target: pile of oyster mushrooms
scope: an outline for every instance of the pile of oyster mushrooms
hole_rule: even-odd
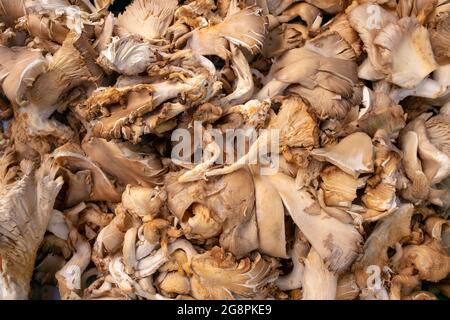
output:
[[[446,299],[450,294],[450,1],[440,0],[192,0],[134,0],[120,13],[110,11],[112,0],[0,0],[0,299]],[[278,129],[278,148],[270,153],[279,156],[279,169],[270,175],[262,174],[254,151],[271,140],[262,132],[243,156],[230,163],[216,163],[216,155],[223,152],[207,133],[210,128],[223,135],[229,129]],[[190,134],[205,133],[195,147],[215,150],[216,154],[197,163],[174,161],[172,132],[182,128]]]

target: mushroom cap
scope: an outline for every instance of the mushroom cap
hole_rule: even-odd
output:
[[[362,173],[366,173],[373,172],[373,148],[372,141],[367,134],[361,132],[357,132],[347,136],[335,145],[324,147],[326,148],[313,149],[311,153],[314,157],[321,161],[326,161],[335,165],[343,171],[357,178]]]
[[[194,298],[201,299],[233,299],[234,297],[247,298],[263,298],[267,293],[266,286],[275,280],[277,275],[273,268],[273,262],[266,260],[258,253],[254,254],[251,258],[247,258],[237,261],[230,253],[226,253],[222,248],[216,247],[205,253],[194,257],[192,261],[192,266],[193,276],[191,279],[192,293]]]

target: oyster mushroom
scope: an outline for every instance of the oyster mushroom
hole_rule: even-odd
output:
[[[303,260],[307,255],[310,248],[308,243],[306,239],[302,238],[302,237],[299,231],[295,236],[294,244],[289,254],[289,255],[292,260],[293,268],[291,272],[287,275],[279,276],[275,283],[277,287],[281,290],[292,290],[297,289],[302,287],[303,281],[304,279],[303,275],[305,271],[305,265]]]
[[[373,172],[373,147],[372,142],[369,136],[361,132],[356,132],[342,139],[338,144],[318,149],[312,150],[311,154],[320,161],[326,161],[331,163],[350,175],[357,177],[362,173]]]
[[[236,12],[226,17],[221,23],[204,28],[196,29],[190,34],[187,43],[187,47],[202,55],[214,55],[218,56],[224,60],[228,60],[231,54],[230,50],[227,46],[231,43],[246,49],[252,53],[257,53],[263,47],[266,30],[266,23],[260,8],[253,6]]]
[[[388,255],[388,249],[400,241],[405,237],[409,236],[411,232],[410,223],[414,208],[412,204],[402,204],[395,212],[379,221],[376,227],[367,240],[364,246],[364,252],[362,256],[357,259],[353,267],[357,283],[360,288],[366,288],[368,275],[367,271],[367,267],[375,265],[382,269],[387,265],[389,260]]]
[[[450,239],[449,215],[450,201],[449,100],[450,94],[450,4],[445,0],[244,0],[166,0],[132,0],[123,5],[110,0],[0,0],[0,287],[0,298],[65,299],[187,300],[194,299],[373,299],[432,300],[448,294]]]
[[[58,281],[58,285],[61,296],[64,299],[72,299],[77,296],[76,292],[81,289],[81,275],[90,263],[91,249],[90,245],[77,231],[73,229],[70,234],[71,240],[75,249],[75,251],[71,259],[65,264],[63,268],[56,273],[56,278]]]
[[[304,190],[296,190],[295,180],[281,173],[274,174],[276,175],[267,176],[267,180],[276,188],[282,200],[285,207],[296,224],[323,260],[329,269],[334,272],[343,272],[350,266],[360,251],[360,247],[362,240],[361,236],[354,226],[342,222],[330,216],[323,211],[308,192]]]
[[[67,144],[54,151],[52,156],[57,164],[63,167],[67,167],[68,170],[72,170],[76,172],[88,170],[90,171],[92,185],[91,188],[91,192],[89,195],[89,200],[107,200],[115,202],[120,199],[120,195],[110,180],[97,164],[83,154],[79,147],[73,144]]]
[[[357,196],[356,194],[357,190],[365,185],[365,182],[361,179],[356,179],[337,168],[338,167],[330,166],[323,170],[320,176],[322,180],[321,187],[324,192],[324,200],[327,206],[350,207],[353,201]]]
[[[167,1],[163,0],[134,0],[126,9],[123,14],[119,15],[116,26],[118,35],[122,37],[130,35],[137,35],[143,38],[151,41],[155,41],[163,39],[172,20],[178,3],[174,0]]]
[[[303,282],[303,300],[334,300],[336,297],[338,279],[336,275],[329,271],[319,254],[313,249],[311,249],[304,261],[305,267],[304,267],[302,284]]]
[[[127,37],[121,38],[116,37],[112,39],[108,46],[103,50],[99,56],[98,61],[99,64],[104,66],[108,70],[115,71],[125,75],[136,75],[145,71],[151,63],[157,61],[155,54],[155,49],[149,44],[141,41],[131,36]]]
[[[374,40],[374,45],[384,49],[384,55],[380,57],[380,69],[388,75],[388,79],[398,86],[409,88],[416,86],[429,74],[437,68],[437,64],[435,60],[429,39],[429,34],[426,28],[422,26],[413,18],[404,18],[399,20],[396,24],[392,23],[383,28]],[[408,64],[405,63],[407,57]]]
[[[126,189],[122,195],[122,204],[126,210],[137,215],[142,217],[147,216],[154,217],[158,214],[161,207],[165,201],[167,196],[165,191],[157,188],[154,189],[141,187],[132,187],[129,184]]]
[[[191,279],[191,285],[192,295],[198,299],[226,299],[226,300],[239,298],[263,298],[267,293],[267,285],[276,280],[276,272],[274,268],[273,262],[265,260],[261,255],[256,254],[251,258],[244,258],[238,262],[231,254],[218,247],[214,248],[203,254],[195,256],[192,261],[192,269],[193,275]]]
[[[171,293],[182,294],[189,294],[191,290],[190,281],[188,277],[178,272],[170,272],[162,279],[159,285],[160,289],[165,292]]]
[[[155,154],[153,150],[149,149],[144,152],[134,146],[130,143],[109,141],[99,138],[92,138],[82,143],[81,147],[88,157],[94,161],[107,173],[117,178],[118,182],[126,186],[127,184],[138,185],[145,187],[150,187],[161,184],[162,180],[162,176],[167,170]],[[121,170],[124,166],[129,170],[126,173]]]
[[[53,210],[53,205],[57,195],[63,184],[62,177],[55,177],[56,171],[53,161],[47,159],[36,172],[33,168],[34,164],[30,161],[24,159],[17,167],[14,151],[9,151],[1,158],[1,185],[0,218],[2,222],[1,232],[2,242],[0,246],[0,255],[2,262],[2,269],[0,275],[0,291],[2,299],[28,299],[32,274],[37,251],[42,241]]]
[[[0,21],[11,27],[15,24],[16,20],[26,14],[26,9],[23,0],[15,1],[12,2],[7,0],[2,0],[1,3],[0,8],[1,6],[0,15]]]
[[[434,241],[429,242],[421,245],[413,245],[407,246],[402,249],[401,256],[394,264],[394,269],[401,274],[411,275],[410,272],[411,268],[417,272],[419,278],[425,280],[435,282],[445,278],[450,273],[450,258],[445,250],[441,247],[439,243]]]
[[[259,247],[262,252],[275,257],[286,257],[285,217],[283,204],[277,193],[276,189],[262,177],[258,174],[257,170],[252,170],[254,184],[255,188],[256,208],[256,217],[258,229]],[[295,244],[294,246],[294,256],[296,253]],[[293,255],[292,260],[296,259]]]
[[[238,257],[242,257],[258,247],[258,237],[256,219],[254,208],[254,187],[251,174],[246,170],[242,169],[224,176],[213,178],[206,182],[202,180],[193,182],[183,183],[178,182],[177,174],[170,174],[166,176],[166,189],[168,197],[168,208],[182,223],[186,223],[185,228],[190,236],[204,238],[202,231],[210,235],[221,231],[220,242],[223,247]],[[197,205],[190,209],[195,203],[202,206]]]
[[[322,119],[331,118],[343,118],[351,105],[358,104],[361,100],[361,90],[358,84],[356,65],[352,59],[355,54],[347,53],[353,49],[336,33],[331,33],[307,42],[304,47],[291,49],[281,56],[272,66],[264,81],[264,87],[256,94],[256,98],[263,99],[280,95],[292,84],[296,84],[289,90],[298,94],[310,103],[317,116]],[[341,44],[338,49],[332,47],[337,43]]]
[[[447,131],[448,117],[444,110],[443,114],[433,117],[429,114],[423,114],[408,124],[404,131],[402,139],[405,151],[409,156],[404,158],[405,168],[408,175],[414,184],[416,176],[422,176],[423,184],[431,185],[439,182],[446,178],[450,173],[449,165],[450,166],[445,132]]]

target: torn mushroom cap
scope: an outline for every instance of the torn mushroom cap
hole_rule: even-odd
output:
[[[73,28],[73,24],[69,22],[71,18],[67,11],[60,10],[57,6],[50,6],[46,8],[28,8],[26,16],[20,18],[16,28],[20,30],[26,30],[32,36],[36,37],[34,41],[38,40],[44,42],[53,41],[57,48],[56,44],[62,44],[71,28]],[[79,19],[85,23],[84,19]]]
[[[297,147],[313,147],[318,145],[319,135],[318,121],[316,119],[315,115],[311,112],[311,108],[299,97],[295,95],[291,95],[282,99],[280,109],[275,118],[271,121],[269,125],[271,129],[278,129],[280,137],[280,146]]]
[[[249,163],[254,163],[270,152],[279,152],[279,150],[273,150],[273,148],[278,148],[281,143],[282,148],[287,146],[298,147],[311,147],[317,145],[319,132],[317,120],[303,100],[297,96],[292,95],[282,100],[282,106],[277,115],[273,117],[269,125],[269,129],[262,132],[257,139],[251,146],[247,153],[232,164],[218,169],[213,169],[206,172],[206,176],[213,176],[225,174],[233,172],[245,166]]]
[[[403,248],[402,249],[401,257],[394,264],[394,270],[400,273],[409,273],[408,270],[412,268],[418,275],[420,279],[435,282],[444,279],[450,272],[450,258],[447,254],[446,250],[435,240],[433,240],[421,245],[410,245]]]
[[[373,156],[373,147],[371,138],[367,134],[360,132],[356,132],[345,137],[337,144],[318,149],[313,149],[311,152],[312,156],[321,161],[326,161],[335,165],[345,172],[357,178],[360,174],[373,172],[374,168]]]
[[[320,186],[324,192],[324,200],[327,206],[345,207],[349,208],[357,196],[357,189],[361,188],[366,185],[364,179],[357,179],[334,166],[330,166],[321,171],[320,176],[322,180]]]
[[[338,276],[332,272],[329,271],[326,265],[321,257],[313,247],[304,260],[304,267],[302,283],[302,291],[303,293],[302,300],[334,300],[336,297],[338,278]]]
[[[256,217],[258,229],[259,247],[263,253],[276,257],[285,258],[286,256],[285,216],[283,204],[277,193],[277,191],[264,177],[259,174],[257,170],[252,170],[254,186],[255,188],[255,197]]]
[[[91,247],[88,241],[74,229],[70,232],[71,241],[75,249],[75,251],[71,259],[65,264],[63,268],[56,273],[56,278],[58,281],[58,286],[62,299],[66,299],[70,297],[72,292],[78,292],[81,288],[81,277],[90,262],[91,254]]]
[[[124,185],[139,185],[145,187],[152,187],[156,185],[162,184],[162,175],[168,170],[161,162],[154,151],[141,145],[135,146],[128,142],[110,141],[100,138],[92,138],[83,142],[81,146],[89,158],[96,162],[105,172],[117,178],[118,183]],[[122,170],[124,167],[128,168],[126,172]]]
[[[168,208],[180,221],[191,227],[196,226],[196,230],[207,230],[208,235],[214,230],[218,230],[218,222],[222,228],[220,239],[221,246],[238,257],[245,255],[258,247],[258,238],[256,220],[254,209],[254,188],[252,176],[247,170],[242,169],[219,177],[211,177],[207,181],[201,180],[193,182],[179,183],[178,178],[184,171],[166,174],[165,183],[168,199]],[[201,207],[196,208],[196,212],[190,210],[192,205],[201,203]],[[198,212],[201,216],[196,218],[193,214]],[[207,226],[213,229],[208,230]]]
[[[168,28],[172,22],[174,13],[177,8],[177,0],[134,0],[117,19],[116,27],[118,31],[116,31],[121,38],[130,35],[137,35],[149,40],[160,40],[164,38]]]
[[[37,77],[47,71],[48,63],[44,58],[41,51],[21,47],[11,48],[0,46],[0,54],[2,57],[2,62],[0,68],[0,81],[3,91],[12,104],[16,104],[19,106],[25,105],[30,99],[28,90],[32,87]]]
[[[380,66],[374,67],[388,75],[388,80],[399,86],[406,88],[411,88],[419,84],[424,78],[438,67],[433,54],[427,29],[419,24],[416,19],[407,17],[401,19],[396,23],[392,23],[383,28],[374,40],[374,44],[384,51],[380,56]]]
[[[26,8],[23,0],[9,1],[11,0],[0,0],[0,22],[5,23],[9,27],[14,27],[17,19],[25,15],[26,15]]]
[[[265,298],[268,292],[267,285],[276,279],[278,273],[274,270],[275,265],[274,261],[267,260],[257,253],[238,262],[232,254],[225,252],[223,248],[215,247],[204,254],[195,256],[192,260],[191,265],[193,275],[191,279],[192,293],[193,297],[197,299],[226,299]]]
[[[352,268],[355,274],[357,283],[360,288],[366,288],[368,275],[367,272],[367,268],[372,265],[376,265],[382,268],[388,265],[389,260],[388,253],[388,249],[394,247],[396,243],[397,243],[405,237],[409,236],[411,232],[410,224],[414,208],[413,204],[402,204],[396,211],[380,220],[373,231],[365,242],[363,255],[357,259]]]
[[[115,71],[125,75],[137,75],[145,71],[149,65],[157,60],[155,54],[155,49],[148,43],[140,41],[132,36],[121,38],[113,37],[109,45],[100,54],[97,62],[107,70],[111,71]]]
[[[157,82],[150,84],[143,84],[131,85],[119,88],[113,87],[109,87],[98,90],[77,106],[77,111],[81,116],[90,122],[93,129],[93,136],[108,139],[117,139],[122,138],[133,141],[135,143],[140,142],[142,135],[152,133],[158,134],[157,128],[152,128],[151,111],[155,110],[160,104],[179,95],[185,95],[196,92],[198,100],[204,98],[202,89],[205,79],[201,74],[188,79],[182,78],[186,81],[177,81],[169,80]],[[169,131],[176,125],[176,121],[169,121],[170,126]],[[148,123],[146,123],[146,118],[150,118]],[[180,112],[185,111],[182,108]]]
[[[295,223],[324,261],[330,270],[339,273],[347,270],[361,250],[362,237],[354,225],[344,223],[329,215],[324,212],[309,193],[305,189],[297,190],[294,179],[282,173],[265,176],[277,190],[287,210]]]
[[[40,75],[34,83],[30,91],[30,99],[36,106],[51,106],[57,103],[63,94],[77,85],[97,84],[101,81],[103,74],[100,67],[95,64],[96,53],[84,35],[78,35],[74,32],[70,32],[64,41],[63,45],[54,55],[49,64],[48,71]],[[51,91],[48,87],[52,87]]]
[[[282,276],[279,276],[275,282],[276,285],[279,289],[284,291],[289,290],[293,290],[301,288],[302,286],[304,267],[304,262],[303,260],[307,255],[310,249],[309,243],[296,228],[296,232],[293,246],[289,253],[289,257],[290,257],[292,261],[293,267],[290,273]]]
[[[20,164],[20,168],[15,166],[14,151],[7,151],[0,160],[1,175],[0,180],[0,219],[2,223],[0,230],[0,235],[3,240],[0,244],[0,255],[2,266],[0,273],[0,298],[7,299],[28,299],[29,290],[36,256],[39,246],[43,239],[53,210],[54,201],[63,184],[62,177],[56,178],[56,168],[51,159],[45,159],[38,170],[34,171],[32,162],[24,159]]]
[[[264,87],[256,94],[256,98],[263,99],[280,95],[289,87],[288,91],[299,95],[310,103],[311,107],[320,119],[335,118],[339,119],[344,118],[351,106],[359,104],[361,100],[362,94],[357,75],[357,64],[351,60],[354,56],[353,50],[345,40],[336,32],[330,32],[308,42],[304,47],[291,49],[284,54],[273,63],[269,72],[264,79]]]
[[[71,144],[67,144],[53,151],[52,156],[57,164],[67,169],[75,172],[89,170],[91,175],[91,180],[92,184],[91,189],[91,193],[89,199],[95,201],[109,201],[116,202],[120,201],[120,195],[111,181],[96,163],[89,159],[80,149],[77,145]]]
[[[122,204],[129,212],[137,215],[141,217],[147,216],[154,217],[159,214],[161,207],[165,201],[167,196],[165,191],[158,188],[151,188],[128,185],[122,195]]]
[[[228,41],[247,50],[252,53],[257,53],[262,49],[264,42],[267,27],[265,19],[262,15],[262,10],[254,6],[242,10],[226,17],[221,23],[204,28],[197,29],[192,32],[188,41],[187,46],[197,53],[203,55],[216,55],[226,61],[229,60],[230,54],[227,41]]]

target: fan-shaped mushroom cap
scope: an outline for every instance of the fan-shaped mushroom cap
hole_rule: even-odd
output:
[[[103,200],[116,202],[120,200],[120,195],[112,183],[110,179],[97,164],[90,159],[75,145],[71,144],[68,144],[55,150],[52,155],[57,164],[70,170],[75,172],[89,170],[91,175],[91,180],[92,184],[91,188],[90,200]]]
[[[124,13],[117,18],[117,32],[120,37],[124,37],[130,35],[137,35],[149,40],[158,40],[163,39],[172,20],[177,6],[177,0],[134,0],[126,9]]]
[[[393,213],[379,221],[374,230],[366,241],[364,247],[364,252],[362,256],[358,258],[353,266],[353,270],[359,287],[364,289],[367,285],[367,279],[369,275],[366,273],[369,266],[376,265],[383,269],[388,263],[388,249],[393,246],[403,238],[409,236],[411,232],[410,223],[414,208],[412,204],[403,204]]]
[[[418,85],[423,79],[438,67],[434,57],[429,38],[429,34],[426,28],[422,26],[414,18],[403,18],[396,23],[392,23],[383,28],[374,40],[374,45],[384,49],[383,54],[380,60],[380,70],[388,74],[388,79],[393,83],[399,86],[407,88],[411,88]]]
[[[338,144],[318,149],[312,150],[311,154],[319,160],[329,162],[335,165],[345,172],[357,178],[362,173],[373,172],[373,147],[371,139],[367,134],[360,132],[356,132],[342,139]]]
[[[134,185],[139,185],[145,187],[151,187],[157,185],[162,184],[162,175],[168,170],[157,157],[153,150],[148,150],[135,146],[128,142],[110,141],[99,138],[92,138],[82,143],[81,147],[88,157],[94,161],[107,173],[117,178],[118,182],[124,186],[129,184]],[[124,167],[128,168],[127,173],[122,170]]]
[[[249,7],[226,17],[221,23],[204,28],[194,30],[190,36],[187,46],[197,53],[204,55],[216,55],[224,60],[228,60],[231,52],[228,48],[228,41],[247,50],[252,53],[257,53],[262,49],[266,32],[266,24],[265,19],[262,15],[261,9],[257,7]]]
[[[0,298],[5,299],[28,299],[31,281],[36,255],[44,236],[53,211],[53,206],[57,195],[63,184],[62,177],[56,177],[56,169],[51,159],[46,159],[38,170],[34,172],[33,163],[28,160],[24,160],[20,163],[20,167],[15,166],[14,151],[9,151],[2,156],[0,164],[1,168],[0,211],[0,219],[2,223],[0,229],[0,235],[3,240],[0,244],[0,256],[2,263],[0,274]],[[20,172],[21,176],[17,176]]]
[[[114,37],[107,47],[101,52],[97,61],[106,68],[120,73],[126,75],[136,75],[145,71],[149,65],[157,60],[155,56],[155,49],[148,43],[139,41],[139,40],[132,36],[122,38]]]
[[[330,216],[323,211],[308,192],[304,190],[296,190],[294,179],[287,176],[282,173],[267,176],[267,178],[277,190],[287,210],[295,223],[324,261],[331,271],[342,272],[350,266],[360,250],[360,245],[362,241],[362,237],[354,226],[342,222]]]
[[[258,237],[254,207],[254,200],[255,194],[252,176],[247,170],[241,169],[240,170],[218,177],[213,177],[206,181],[202,180],[193,182],[181,183],[177,179],[180,173],[171,173],[166,176],[165,184],[168,197],[168,207],[173,214],[180,220],[189,224],[194,223],[206,223],[216,231],[218,222],[222,227],[222,232],[220,238],[221,246],[239,257],[243,256],[258,247]],[[202,205],[198,213],[203,215],[202,219],[192,216],[195,212],[190,212],[191,206],[197,203]],[[204,215],[205,208],[208,209],[206,218]],[[199,225],[196,230],[202,230]],[[210,230],[207,230],[209,235]]]
[[[193,297],[199,299],[219,299],[248,298],[264,298],[267,293],[267,285],[276,279],[277,274],[274,270],[274,262],[265,259],[257,253],[250,258],[248,257],[238,261],[229,253],[225,252],[222,248],[216,247],[203,254],[193,257],[191,267],[194,275],[191,279],[191,285]]]

